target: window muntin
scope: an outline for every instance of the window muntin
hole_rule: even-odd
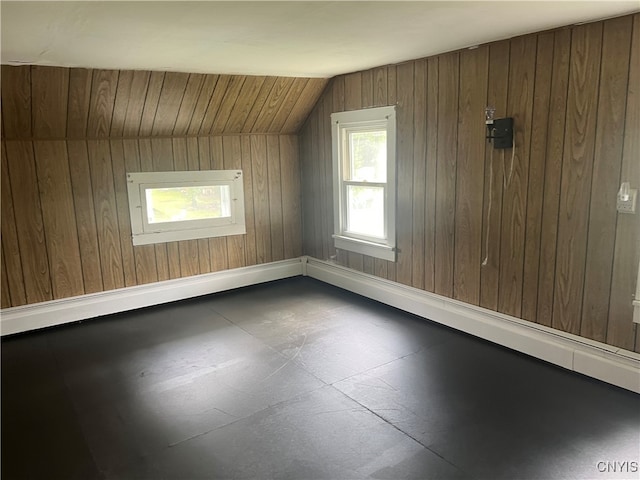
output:
[[[335,247],[353,251],[395,261],[395,107],[381,107],[369,109],[332,114],[332,130],[334,174],[334,183]]]
[[[242,170],[221,170],[217,171],[174,172],[136,172],[127,174],[133,243],[137,245],[231,235],[246,233],[244,218],[244,203]]]

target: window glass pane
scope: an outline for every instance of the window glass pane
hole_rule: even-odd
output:
[[[231,217],[230,189],[228,185],[175,187],[167,188],[145,188],[147,207],[148,224],[182,221]]]
[[[384,187],[379,187],[359,186],[347,185],[347,231],[354,233],[381,238],[384,238]]]
[[[387,145],[386,130],[378,130],[374,131],[358,131],[349,133],[350,162],[351,180],[356,181],[381,182],[386,182],[387,169],[386,164]]]

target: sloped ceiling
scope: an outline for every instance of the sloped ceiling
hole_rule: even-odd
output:
[[[2,134],[4,138],[38,138],[43,139],[199,135],[234,133],[296,133],[326,85],[327,79],[185,73],[30,66],[2,66]]]
[[[638,11],[639,1],[451,1],[261,2],[100,1],[70,2],[12,2],[3,0],[0,5],[2,16],[1,49],[2,63],[49,65],[114,69],[132,69],[227,74],[309,77],[327,77],[422,57],[545,29]]]

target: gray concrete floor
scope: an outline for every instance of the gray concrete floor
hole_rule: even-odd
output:
[[[555,367],[304,277],[292,279],[2,339],[2,479],[159,479],[266,478],[289,479],[438,479],[576,479],[637,478],[640,444],[640,396]]]

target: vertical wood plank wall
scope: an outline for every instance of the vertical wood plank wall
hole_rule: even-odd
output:
[[[640,179],[640,15],[636,14],[594,23],[519,37],[475,48],[334,78],[299,133],[303,191],[303,251],[320,259],[334,258],[344,265],[382,277],[626,349],[640,351],[640,331],[632,321],[632,301],[640,253],[640,215],[617,214],[614,201],[621,181],[630,181],[636,188]],[[329,114],[335,111],[397,104],[398,140],[397,263],[385,262],[334,250],[331,236],[333,221]],[[484,106],[495,105],[497,117],[515,118],[515,150],[495,150],[485,141]]]
[[[302,255],[299,151],[296,133],[326,85],[327,79],[275,78],[130,71],[110,71],[29,66],[2,68],[2,308],[46,301],[295,257]],[[247,235],[140,246],[132,246],[126,179],[126,172],[219,169],[243,168]]]

